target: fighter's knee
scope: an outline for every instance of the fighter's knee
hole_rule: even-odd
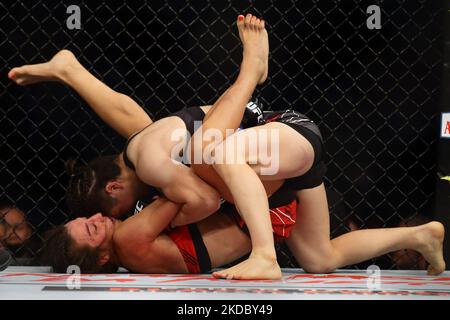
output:
[[[334,265],[324,262],[314,262],[316,263],[312,263],[302,264],[302,268],[303,268],[305,272],[309,273],[318,274],[325,274],[333,272],[336,269]]]
[[[328,251],[321,254],[308,257],[304,257],[300,263],[305,272],[319,274],[323,274],[330,273],[336,270],[338,264],[336,256],[333,251],[325,250]]]

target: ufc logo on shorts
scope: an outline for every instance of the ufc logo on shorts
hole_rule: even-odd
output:
[[[442,113],[441,128],[441,138],[450,138],[450,113]]]

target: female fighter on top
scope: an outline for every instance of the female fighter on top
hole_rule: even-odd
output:
[[[247,21],[241,21],[239,32],[242,42],[251,41],[259,45],[260,63],[254,65],[255,77],[250,84],[230,87],[228,94],[220,99],[228,99],[215,105],[207,114],[201,128],[195,132],[189,143],[192,159],[197,155],[203,156],[203,162],[191,164],[195,173],[215,188],[226,200],[233,200],[237,210],[247,225],[252,243],[252,250],[248,259],[230,268],[214,273],[215,277],[238,279],[277,279],[282,276],[277,263],[273,240],[271,219],[265,184],[269,182],[276,183],[281,181],[296,190],[299,202],[298,211],[299,218],[295,224],[287,241],[299,264],[317,272],[329,272],[337,268],[357,263],[369,255],[374,256],[385,250],[391,251],[396,245],[407,245],[409,240],[404,229],[380,229],[349,233],[330,241],[328,205],[323,181],[324,165],[322,160],[323,146],[320,131],[312,121],[303,115],[291,110],[273,113],[265,117],[266,124],[238,131],[230,135],[227,130],[238,128],[246,107],[246,103],[253,91],[256,83],[267,76],[268,40],[265,28],[258,33],[247,32]],[[428,269],[429,274],[438,274],[444,271],[445,265],[442,255],[443,225],[437,222],[428,225],[431,236],[427,247],[420,250],[430,265]],[[221,130],[212,144],[209,130]],[[277,169],[267,171],[268,167]]]
[[[313,272],[328,272],[338,267],[354,263],[405,246],[413,246],[424,255],[431,265],[429,273],[440,273],[445,267],[442,258],[442,242],[443,234],[442,225],[436,222],[425,226],[420,234],[423,240],[415,242],[407,238],[412,234],[403,229],[363,230],[345,235],[331,241],[329,239],[329,229],[328,208],[322,182],[298,192],[301,208],[298,213],[301,217],[302,223],[296,224],[288,243],[299,263],[307,270]],[[233,141],[251,134],[244,130],[225,140],[224,145],[232,149],[216,148],[213,155],[217,162],[212,166],[193,164],[194,170],[220,191],[223,197],[230,201],[230,189],[237,206],[247,223],[252,237],[253,249],[250,259],[228,271],[217,273],[215,276],[242,279],[279,278],[281,274],[274,258],[273,243],[268,215],[261,216],[261,212],[268,212],[266,195],[255,172],[260,172],[263,164],[257,159],[257,165],[252,167],[248,165],[250,159],[256,155],[247,150],[239,155],[241,162],[233,164],[224,164],[216,160],[224,156],[220,151],[233,149]],[[264,52],[264,36],[267,41],[267,35],[259,20],[247,15],[246,21],[238,20],[239,32],[244,45],[244,58],[240,74],[236,82],[216,103],[213,109],[207,116],[202,128],[219,128],[224,131],[228,128],[236,128],[239,124],[246,104],[257,83],[263,81],[267,75],[267,60],[260,59],[259,63],[253,64],[252,68],[245,68],[246,48],[252,48],[248,43],[254,42],[259,53]],[[321,156],[314,152],[320,149],[320,141],[309,132],[298,128],[297,124],[309,121],[296,114],[286,118],[284,113],[277,116],[278,122],[273,122],[251,130],[276,130],[280,135],[280,167],[277,173],[271,176],[259,175],[261,179],[281,184],[280,179],[289,178],[310,172]],[[10,77],[16,80],[29,78],[33,71],[14,70]],[[200,139],[202,148],[209,145],[196,133],[191,143],[195,146],[195,141]],[[260,202],[244,201],[250,199],[261,199],[261,193],[264,199]],[[294,153],[297,157],[290,161],[289,156]],[[34,70],[38,78],[43,72]],[[366,246],[354,247],[355,242]],[[129,157],[133,159],[133,152],[127,152]],[[313,216],[314,210],[319,210],[319,214]],[[243,179],[237,184],[237,176]],[[134,138],[129,145],[132,150]],[[318,135],[310,125],[312,133]],[[196,148],[191,148],[193,156]],[[246,69],[246,76],[241,76]],[[289,150],[285,144],[290,143]],[[306,209],[307,215],[301,213]],[[270,233],[269,239],[267,235],[268,229]],[[220,120],[226,120],[224,125]],[[302,133],[310,139],[305,139]],[[259,234],[256,230],[264,231]]]

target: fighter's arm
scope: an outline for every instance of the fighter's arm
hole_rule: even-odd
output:
[[[149,243],[156,239],[163,231],[180,210],[180,205],[173,202],[165,198],[160,197],[147,206],[140,212],[126,219],[117,231],[115,235],[115,240],[119,243],[125,244],[128,246],[133,246],[134,241],[138,244],[142,242]]]
[[[220,206],[220,196],[218,192],[196,175],[192,169],[180,163],[175,163],[169,157],[165,158],[162,156],[158,157],[158,152],[152,152],[153,157],[142,157],[147,159],[136,164],[136,172],[142,181],[150,185],[160,188],[168,199],[182,205],[180,212],[183,218],[177,220],[177,225],[192,223],[203,219],[218,210]]]
[[[78,62],[74,56],[73,61],[64,67],[59,74],[59,80],[73,88],[88,104],[97,115],[107,124],[122,136],[127,138],[132,134],[137,131],[152,123],[152,121],[147,113],[133,99],[126,95],[113,90],[93,75]]]
[[[121,265],[135,272],[148,272],[150,273],[156,271],[152,267],[152,253],[155,247],[158,243],[159,236],[177,213],[179,209],[178,205],[164,198],[158,198],[139,213],[128,218],[123,222],[121,226],[117,228],[114,234],[114,243],[115,251],[118,256],[123,258]],[[145,262],[150,261],[150,263]]]

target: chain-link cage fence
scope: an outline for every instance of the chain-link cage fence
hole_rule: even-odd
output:
[[[49,83],[20,87],[8,80],[7,74],[11,67],[47,61],[61,48],[69,48],[92,73],[114,89],[132,97],[152,116],[163,116],[187,106],[210,104],[230,85],[237,73],[241,57],[241,49],[234,22],[238,14],[249,11],[266,19],[270,42],[270,70],[268,82],[255,93],[267,109],[293,108],[311,117],[319,126],[325,139],[327,170],[326,183],[331,211],[331,231],[333,237],[353,229],[396,226],[413,218],[425,221],[431,214],[428,205],[434,194],[436,168],[435,164],[443,45],[442,30],[444,3],[440,1],[241,1],[78,1],[71,3],[53,0],[0,2],[1,111],[0,116],[1,140],[1,194],[3,199],[0,234],[3,246],[8,246],[18,260],[30,261],[42,245],[42,233],[51,226],[62,223],[70,217],[64,198],[68,178],[64,170],[64,159],[75,158],[85,162],[101,154],[110,154],[122,151],[124,140],[99,120],[80,97],[69,88],[57,83]],[[381,29],[368,29],[366,22],[370,15],[366,9],[371,5],[378,5],[381,10]],[[81,29],[68,29],[66,22],[70,15],[67,11],[68,5],[79,5]],[[395,268],[398,256],[390,255],[374,261],[384,268]],[[284,247],[279,247],[281,266],[295,266]],[[419,260],[414,257],[401,268],[417,268]],[[7,213],[19,211],[10,226]],[[20,222],[20,211],[26,216],[27,222]],[[7,242],[8,237],[16,237],[14,244]]]

